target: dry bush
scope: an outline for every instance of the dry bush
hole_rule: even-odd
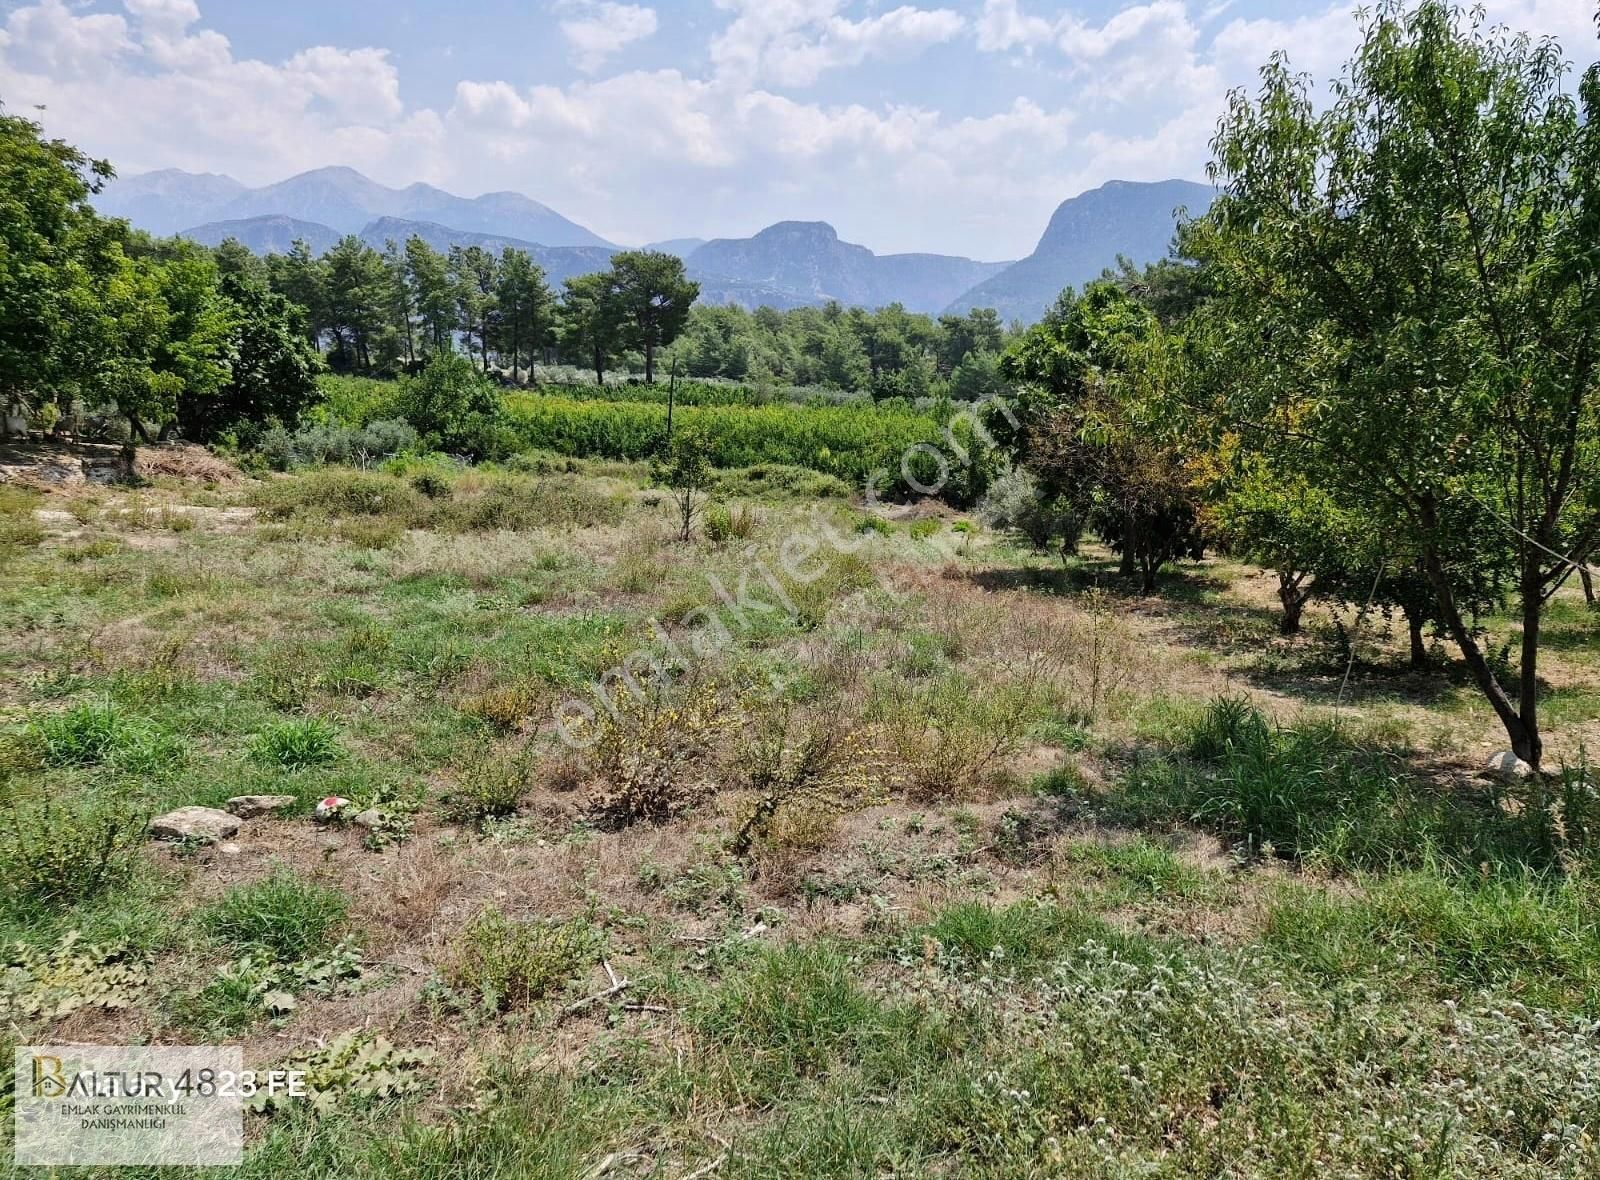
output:
[[[139,447],[135,466],[136,474],[145,480],[163,476],[189,481],[212,484],[230,484],[239,480],[239,472],[235,467],[200,446],[179,444]]]
[[[717,790],[715,776],[721,744],[740,724],[740,705],[709,675],[696,671],[682,683],[670,686],[614,684],[613,711],[602,711],[594,724],[599,728],[586,760],[592,786],[588,812],[600,826],[614,830],[639,821],[666,822],[694,808]]]
[[[445,980],[458,991],[472,995],[487,1012],[499,1012],[523,1008],[559,992],[586,972],[604,954],[605,933],[580,916],[564,922],[510,919],[491,905],[465,928],[444,967]]]
[[[882,721],[886,742],[896,757],[895,774],[908,795],[919,802],[967,798],[978,794],[1009,758],[1021,749],[1042,711],[1038,683],[987,685],[980,690],[961,676],[950,675],[928,683],[880,688],[875,708]]]
[[[361,907],[377,922],[391,928],[405,938],[415,939],[430,931],[439,919],[446,901],[459,885],[461,871],[456,861],[432,843],[416,843],[395,860],[393,870],[383,884]]]
[[[511,684],[499,686],[477,693],[465,699],[460,706],[462,711],[479,718],[506,732],[514,732],[545,707],[546,693],[542,686],[534,681],[519,681]]]
[[[882,777],[881,757],[867,738],[847,725],[839,712],[833,711],[802,719],[786,708],[779,716],[756,717],[747,729],[751,736],[740,751],[739,763],[743,767],[750,796],[732,841],[735,856],[748,856],[757,845],[816,850],[828,844],[840,814],[871,802]]]

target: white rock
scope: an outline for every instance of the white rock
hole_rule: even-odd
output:
[[[316,820],[323,822],[328,822],[339,817],[345,809],[351,806],[352,801],[344,797],[330,796],[319,801],[316,806],[314,814]]]
[[[178,809],[154,818],[149,822],[148,831],[153,838],[176,841],[187,840],[209,843],[237,834],[240,826],[239,820],[228,812],[213,808],[191,806]]]
[[[227,842],[218,846],[218,852],[223,855],[231,857],[240,855],[241,851],[241,847],[237,843]]]
[[[1534,774],[1532,767],[1512,751],[1504,750],[1491,755],[1486,764],[1483,772],[1486,777],[1507,780],[1519,780],[1527,778]]]
[[[375,830],[382,826],[386,814],[378,808],[369,808],[356,815],[352,821],[354,825],[370,830]]]

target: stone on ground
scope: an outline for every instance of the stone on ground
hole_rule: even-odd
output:
[[[228,812],[242,819],[249,819],[294,807],[298,797],[291,795],[243,795],[228,799],[225,807]]]
[[[1520,780],[1530,777],[1534,772],[1532,766],[1510,750],[1496,752],[1489,757],[1484,769],[1485,776],[1505,780]]]
[[[226,811],[207,807],[191,806],[178,809],[152,819],[147,827],[151,837],[166,840],[189,840],[209,843],[236,834],[240,826],[239,819]]]

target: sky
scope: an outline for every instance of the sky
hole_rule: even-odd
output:
[[[466,196],[507,189],[526,193],[619,244],[691,236],[745,236],[778,219],[829,220],[844,238],[886,252],[925,250],[995,260],[1027,255],[1060,201],[1108,180],[1204,179],[1209,139],[1229,88],[1252,85],[1261,64],[1277,49],[1319,82],[1335,75],[1357,38],[1352,0],[1165,0],[1056,4],[1036,0],[407,0],[0,0],[0,103],[131,174],[167,167],[223,173],[257,186],[321,165],[350,165],[391,186],[423,180]],[[1554,35],[1578,65],[1600,57],[1592,0],[1491,0],[1489,19],[1538,35]]]

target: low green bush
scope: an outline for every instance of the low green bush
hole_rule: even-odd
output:
[[[486,1011],[497,1012],[520,1009],[558,993],[581,976],[601,958],[605,948],[605,933],[581,916],[563,922],[543,919],[513,920],[491,905],[469,924],[454,945],[444,973],[446,981],[459,992],[471,995]]]
[[[418,511],[420,496],[409,484],[391,475],[338,468],[305,471],[286,478],[271,480],[251,490],[249,502],[265,520],[287,520],[301,515],[331,517],[354,515],[388,515],[408,518]]]
[[[53,906],[91,899],[128,880],[136,867],[143,838],[143,818],[124,806],[98,802],[69,803],[47,799],[31,804],[12,803],[0,812],[0,892],[13,909],[38,905]]]
[[[120,771],[150,773],[181,762],[186,752],[182,742],[145,719],[126,714],[110,700],[81,703],[59,713],[48,714],[28,724],[21,741],[45,765],[57,767],[107,767]]]

